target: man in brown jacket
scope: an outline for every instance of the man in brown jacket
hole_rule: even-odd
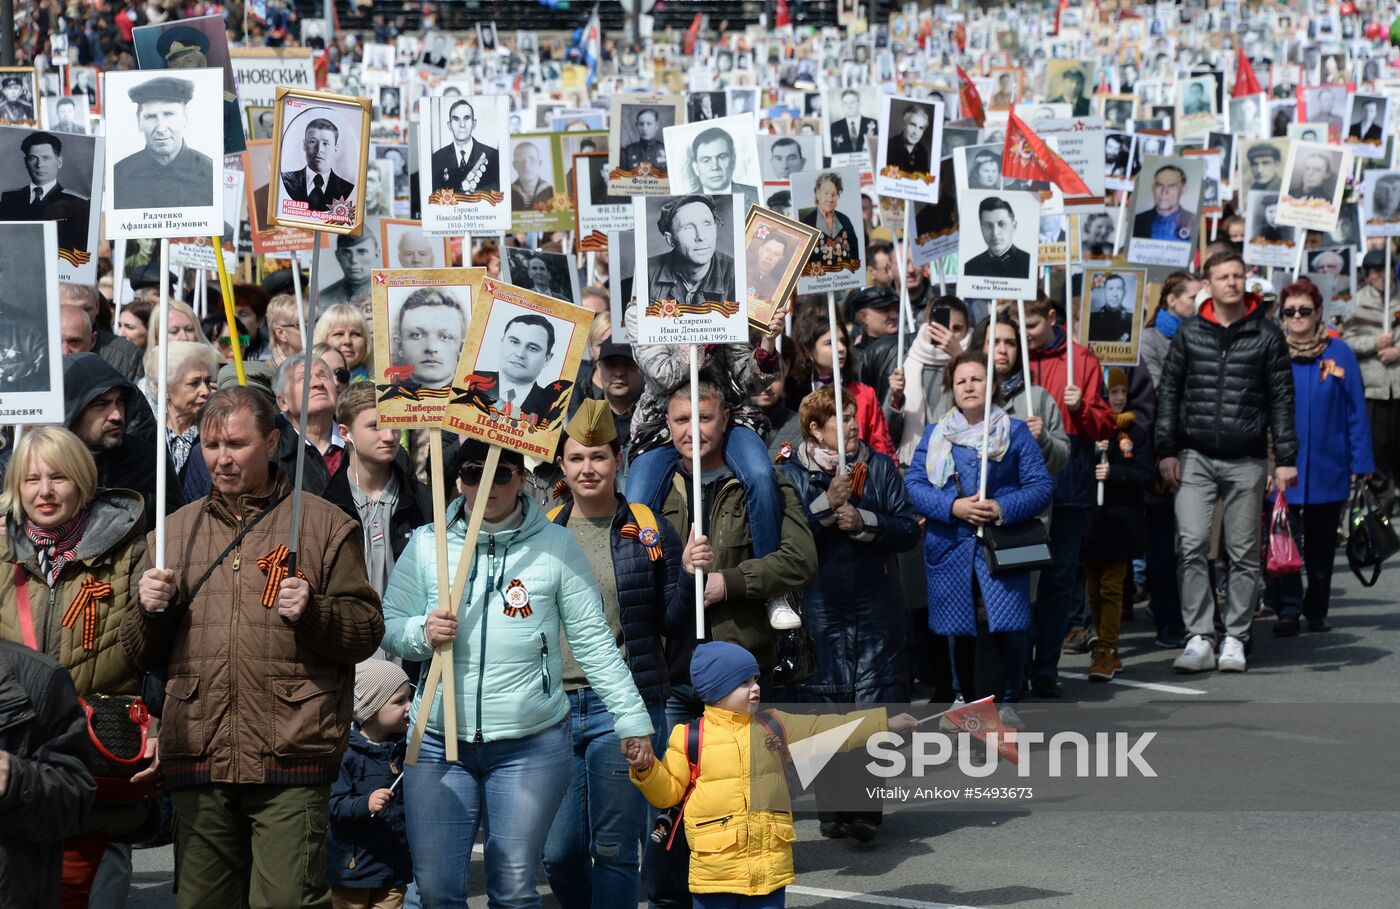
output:
[[[342,511],[314,495],[303,495],[297,574],[287,577],[285,555],[291,527],[291,481],[271,463],[278,448],[275,406],[263,393],[236,387],[213,394],[200,416],[200,437],[214,487],[209,496],[185,506],[167,520],[168,569],[147,569],[138,584],[138,606],[123,624],[122,639],[128,653],[142,668],[169,664],[159,750],[176,813],[178,906],[330,907],[323,875],[329,785],[336,777],[349,734],[355,665],[374,653],[385,630],[378,597],[367,580],[358,528]]]

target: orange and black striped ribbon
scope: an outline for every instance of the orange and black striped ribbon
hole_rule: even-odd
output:
[[[652,543],[641,542],[641,528],[634,522],[629,521],[623,524],[619,531],[620,535],[624,538],[637,540],[642,543],[651,561],[657,561],[663,557],[663,552],[659,537]]]
[[[289,546],[280,544],[270,552],[257,560],[258,567],[268,576],[261,597],[261,604],[270,610],[276,603],[277,593],[281,583],[288,575],[286,563],[290,554]],[[299,568],[295,574],[302,580],[308,580]]]
[[[569,491],[566,481],[562,480],[556,482],[552,488],[551,497],[556,500],[560,500],[566,497]]]
[[[672,300],[652,301],[645,310],[647,317],[660,317],[669,316],[717,314],[727,318],[738,313],[738,303],[734,301],[708,301],[700,303],[682,303]]]
[[[89,578],[81,583],[78,594],[73,600],[61,621],[63,627],[71,628],[75,626],[79,616],[82,615],[84,621],[81,638],[82,647],[86,650],[92,650],[95,646],[98,612],[98,600],[110,596],[113,591],[112,585]]]
[[[864,462],[856,464],[852,469],[850,476],[850,482],[852,494],[858,496],[863,495],[863,490],[869,475],[868,465]]]

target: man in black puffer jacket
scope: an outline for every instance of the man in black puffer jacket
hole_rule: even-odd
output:
[[[1178,488],[1175,505],[1182,563],[1181,600],[1189,641],[1173,666],[1179,671],[1201,671],[1217,668],[1212,595],[1208,574],[1208,557],[1214,511],[1218,503],[1223,513],[1222,544],[1230,559],[1228,603],[1223,611],[1227,635],[1219,645],[1219,670],[1242,671],[1246,668],[1244,649],[1260,584],[1260,519],[1270,447],[1276,463],[1272,485],[1284,489],[1296,480],[1297,439],[1295,434],[1292,371],[1286,341],[1280,328],[1265,317],[1259,296],[1244,293],[1245,266],[1238,252],[1225,251],[1208,258],[1202,273],[1211,295],[1197,316],[1185,322],[1172,340],[1158,389],[1158,411],[1154,443],[1163,480]]]

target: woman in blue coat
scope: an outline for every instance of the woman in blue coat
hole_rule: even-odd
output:
[[[1300,632],[1300,616],[1306,618],[1310,632],[1330,631],[1327,621],[1332,571],[1336,550],[1336,531],[1354,479],[1374,473],[1373,452],[1359,363],[1347,343],[1330,335],[1322,319],[1322,297],[1317,287],[1305,280],[1287,285],[1280,293],[1280,309],[1291,358],[1295,398],[1295,425],[1299,443],[1297,487],[1287,490],[1291,528],[1302,552],[1307,579],[1306,594],[1301,574],[1286,575],[1276,580],[1280,616],[1273,630],[1276,636],[1291,636]]]
[[[954,638],[954,669],[965,700],[1004,695],[1010,655],[1008,632],[1025,632],[1030,626],[1029,572],[992,574],[976,529],[990,523],[1011,526],[1034,518],[1051,503],[1052,483],[1033,435],[1023,422],[1011,419],[995,402],[998,394],[994,376],[990,389],[983,352],[971,350],[959,357],[945,374],[945,387],[952,395],[954,407],[926,429],[904,478],[914,509],[926,519],[924,551],[927,568],[930,627],[934,632]],[[979,496],[985,398],[990,392],[994,403],[991,409],[986,500]]]
[[[803,398],[797,415],[803,441],[778,466],[801,500],[818,549],[819,574],[803,592],[806,624],[813,638],[818,667],[816,674],[796,687],[799,700],[810,703],[892,704],[908,701],[907,669],[904,663],[904,613],[897,580],[890,572],[890,554],[911,549],[918,540],[918,523],[894,460],[869,446],[858,437],[854,398],[842,389],[847,470],[838,474],[838,445],[834,387],[826,385]],[[873,800],[861,811],[835,811],[831,804],[838,799],[847,806],[861,798],[850,790],[836,795],[819,783],[816,794],[822,834],[830,838],[849,836],[864,843],[873,837],[882,817],[879,801]],[[859,765],[865,760],[860,754],[839,755],[835,760]]]

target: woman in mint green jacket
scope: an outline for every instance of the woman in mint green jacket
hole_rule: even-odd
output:
[[[463,495],[447,506],[449,579],[465,544],[468,508],[486,485],[485,515],[465,595],[457,617],[438,607],[435,535],[431,525],[419,528],[396,564],[383,599],[386,630],[383,649],[406,660],[429,661],[437,645],[453,640],[459,760],[449,763],[444,750],[441,697],[437,697],[417,763],[408,767],[403,789],[415,878],[426,907],[465,907],[471,850],[482,819],[490,829],[485,858],[489,902],[538,908],[536,877],[546,836],[569,781],[571,762],[570,710],[561,685],[561,626],[576,659],[613,717],[624,752],[651,749],[652,723],[611,632],[588,560],[569,529],[549,522],[537,504],[522,494],[524,467],[521,455],[503,451],[495,477],[483,478],[486,445],[471,441],[461,448],[449,474]],[[415,695],[414,716],[421,708],[422,689]]]

